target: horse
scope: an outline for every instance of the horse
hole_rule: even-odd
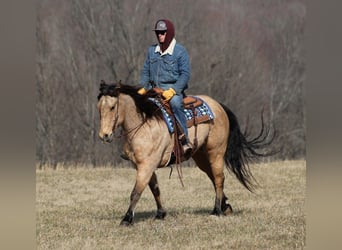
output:
[[[167,126],[163,119],[161,110],[151,99],[148,94],[142,95],[138,94],[139,87],[117,83],[106,84],[102,79],[99,90],[97,107],[100,117],[100,124],[99,137],[105,143],[112,143],[115,132],[120,126],[125,140],[124,153],[136,168],[136,177],[135,184],[130,196],[130,203],[127,211],[124,215],[120,225],[132,225],[134,221],[134,210],[144,190],[148,185],[154,197],[157,207],[156,219],[164,219],[166,212],[162,205],[156,172],[157,169],[167,166],[175,144],[174,134],[169,133]],[[269,134],[269,129],[265,128],[263,118],[261,132],[254,138],[248,140],[246,134],[241,132],[237,117],[229,108],[206,95],[197,95],[208,104],[214,114],[214,120],[198,124],[195,131],[194,127],[189,128],[189,139],[193,142],[196,135],[197,145],[191,156],[199,169],[206,173],[215,189],[215,199],[214,208],[211,214],[219,216],[229,214],[233,211],[224,192],[224,166],[226,166],[246,189],[252,192],[257,183],[251,172],[248,164],[252,159],[267,155],[257,151],[270,143],[267,138]]]

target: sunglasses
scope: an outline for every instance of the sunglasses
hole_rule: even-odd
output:
[[[164,35],[166,32],[167,31],[155,31],[156,35]]]

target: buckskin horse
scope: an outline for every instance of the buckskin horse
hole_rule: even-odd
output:
[[[169,132],[167,125],[163,120],[160,108],[152,101],[148,94],[142,95],[137,94],[139,87],[119,83],[115,84],[107,84],[101,80],[97,106],[100,116],[100,128],[99,135],[102,141],[108,143],[112,142],[116,128],[121,127],[125,139],[124,152],[136,168],[136,181],[130,196],[130,203],[127,211],[119,225],[131,225],[134,221],[134,210],[144,189],[148,185],[154,197],[157,207],[156,219],[164,219],[166,212],[162,206],[156,173],[157,169],[168,165],[175,143],[174,134]],[[228,199],[224,192],[224,166],[235,175],[242,185],[252,192],[256,182],[250,170],[248,163],[254,158],[266,155],[257,151],[268,144],[269,129],[265,128],[262,118],[262,127],[259,135],[252,139],[248,140],[246,135],[241,132],[237,118],[230,109],[206,95],[198,95],[211,109],[214,115],[214,119],[189,128],[189,139],[193,142],[196,135],[197,145],[191,156],[199,168],[207,174],[215,188],[215,202],[212,214],[220,216],[232,213],[232,207],[227,201]]]

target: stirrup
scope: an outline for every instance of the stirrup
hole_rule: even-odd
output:
[[[183,145],[182,146],[184,158],[188,159],[188,157],[189,159],[192,153],[193,149],[193,148],[191,144],[189,143],[187,143]]]
[[[186,138],[186,137],[184,133],[183,133],[179,135],[178,140],[182,141],[187,139]]]

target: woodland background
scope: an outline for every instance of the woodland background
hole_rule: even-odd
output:
[[[36,5],[36,161],[38,165],[50,164],[54,166],[60,163],[65,164],[116,165],[122,161],[120,157],[122,142],[118,139],[111,144],[102,144],[98,138],[99,116],[96,107],[99,84],[102,79],[108,82],[116,82],[120,80],[124,83],[135,85],[139,82],[140,73],[148,46],[157,42],[153,30],[155,21],[161,18],[170,19],[175,25],[177,41],[186,47],[190,56],[192,73],[187,94],[206,94],[227,105],[238,117],[242,130],[247,128],[251,135],[257,134],[260,129],[262,111],[266,120],[278,133],[271,148],[280,152],[267,160],[276,160],[305,158],[306,135],[305,94],[304,84],[305,78],[305,56],[304,45],[306,6],[304,0],[194,0],[159,1],[155,0],[105,0],[37,0]]]

